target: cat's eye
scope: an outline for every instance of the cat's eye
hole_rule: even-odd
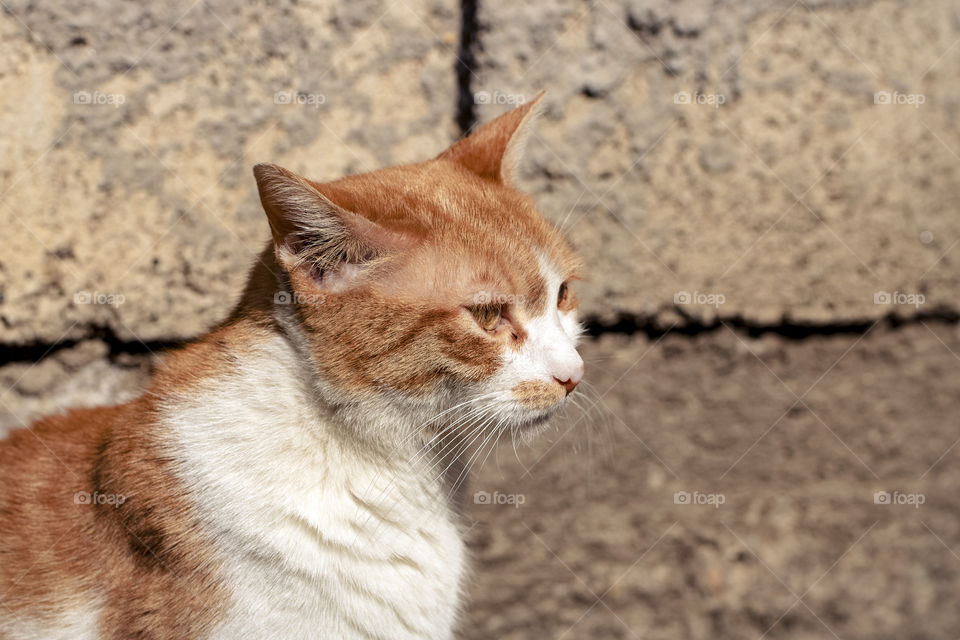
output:
[[[499,326],[502,316],[502,306],[491,304],[482,304],[469,308],[479,326],[486,331],[492,332]]]
[[[566,282],[565,282],[560,285],[558,293],[557,302],[557,306],[562,306],[568,297],[568,286]]]

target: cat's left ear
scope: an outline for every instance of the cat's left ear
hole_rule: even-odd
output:
[[[535,98],[481,126],[443,152],[438,158],[451,160],[463,166],[483,178],[513,187],[512,177],[518,166],[530,131],[530,125],[539,113],[545,92],[541,91]]]
[[[274,249],[279,262],[289,272],[304,270],[320,283],[344,286],[358,273],[357,268],[406,246],[406,239],[401,234],[388,230],[360,215],[337,205],[323,193],[324,185],[310,181],[277,165],[259,164],[254,167],[261,202],[267,215],[274,241]]]

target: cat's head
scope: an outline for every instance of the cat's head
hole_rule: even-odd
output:
[[[434,159],[317,184],[275,165],[259,164],[254,169],[262,203],[270,221],[275,255],[284,275],[276,295],[276,311],[294,319],[324,386],[348,399],[376,398],[444,410],[466,402],[456,416],[471,410],[478,416],[496,416],[499,425],[522,428],[542,422],[560,408],[583,375],[583,362],[576,349],[579,327],[572,284],[578,275],[579,262],[563,237],[539,213],[530,199],[516,190],[511,177],[539,99],[511,111],[474,131]]]

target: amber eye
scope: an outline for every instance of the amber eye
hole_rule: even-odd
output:
[[[565,282],[560,285],[558,293],[557,304],[559,307],[567,300],[568,294],[568,286],[566,282]]]
[[[499,326],[502,315],[502,306],[490,304],[483,304],[469,308],[480,327],[485,330],[492,332]]]

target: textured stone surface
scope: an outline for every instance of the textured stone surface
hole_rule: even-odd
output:
[[[541,88],[548,89],[546,114],[530,144],[524,184],[591,259],[592,281],[586,307],[600,313],[624,312],[671,322],[677,292],[723,295],[723,304],[681,304],[680,311],[706,322],[718,315],[767,324],[785,318],[816,323],[914,313],[911,305],[874,305],[876,292],[923,293],[925,311],[954,307],[960,291],[960,255],[952,252],[960,227],[952,202],[960,183],[956,169],[960,142],[955,114],[960,93],[951,79],[960,71],[960,59],[951,48],[958,37],[957,3],[934,0],[900,3],[650,1],[646,0],[544,3],[522,0],[506,4],[480,3],[484,43],[475,89],[482,119],[503,108],[497,104],[528,98]],[[884,91],[924,101],[921,105],[874,104],[874,94]]]
[[[100,340],[90,340],[52,352],[37,362],[16,362],[0,367],[0,438],[9,430],[25,426],[40,416],[55,414],[72,407],[108,405],[126,401],[138,396],[148,381],[151,359],[150,355],[120,354],[110,355],[108,346]]]
[[[456,134],[453,113],[456,97],[453,64],[459,18],[453,2],[418,0],[399,2],[303,3],[271,8],[223,1],[141,4],[102,2],[39,3],[11,0],[0,18],[0,120],[0,181],[4,232],[0,238],[0,342],[13,343],[84,337],[91,326],[106,326],[126,340],[190,337],[224,316],[268,235],[249,168],[257,161],[272,160],[321,180],[425,157],[440,151]]]
[[[937,323],[890,330],[881,323],[863,337],[851,333],[789,342],[770,335],[751,340],[722,328],[694,339],[669,335],[657,343],[611,336],[585,348],[591,391],[580,398],[587,408],[600,396],[603,402],[581,423],[578,410],[548,439],[516,455],[508,442],[488,459],[473,490],[522,498],[522,505],[471,504],[470,514],[478,572],[464,638],[636,638],[655,639],[772,638],[861,638],[945,638],[960,635],[960,615],[952,604],[960,573],[960,518],[956,510],[958,398],[954,379],[960,370],[958,326]],[[920,506],[874,504],[875,491],[924,494],[925,503]],[[724,496],[720,507],[673,502],[677,491]]]
[[[543,88],[549,90],[546,114],[532,138],[523,183],[591,259],[591,280],[584,289],[587,312],[611,317],[619,311],[668,324],[681,313],[701,320],[742,315],[752,322],[830,322],[915,312],[915,305],[873,303],[876,292],[923,294],[922,312],[955,309],[960,271],[953,251],[960,229],[950,205],[957,186],[956,72],[957,7],[951,3],[847,3],[563,2],[482,3],[479,63],[471,80],[482,120]],[[83,338],[94,327],[107,327],[127,340],[193,336],[225,313],[266,234],[248,171],[254,161],[270,158],[321,179],[429,156],[454,138],[456,4],[442,0],[291,5],[273,9],[213,2],[115,8],[110,2],[37,4],[21,0],[0,16],[3,102],[2,204],[0,341],[10,343]],[[874,105],[880,91],[924,104]]]

